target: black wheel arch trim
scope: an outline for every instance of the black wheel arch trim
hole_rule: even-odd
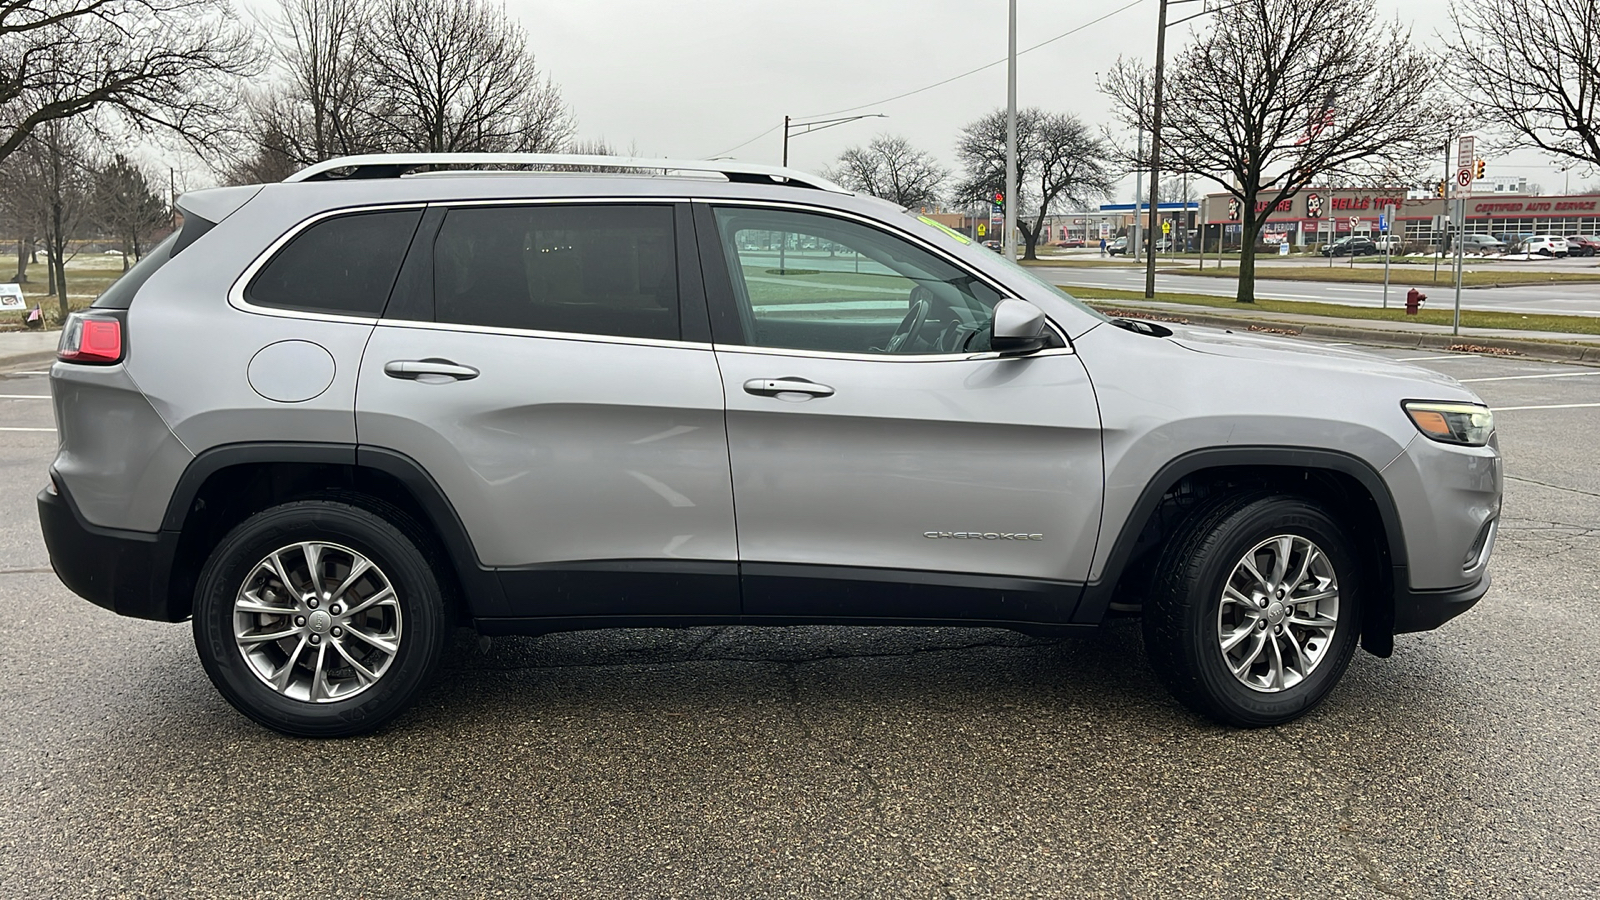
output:
[[[403,454],[389,449],[356,444],[299,442],[252,442],[221,445],[199,453],[181,476],[172,494],[162,528],[168,532],[180,532],[199,492],[209,478],[222,470],[243,465],[278,463],[326,464],[379,471],[398,480],[421,506],[441,540],[458,577],[467,605],[474,615],[507,615],[505,598],[495,571],[482,565],[462,521],[438,484],[418,462]]]
[[[1409,593],[1408,565],[1402,526],[1397,506],[1379,471],[1363,459],[1341,451],[1287,446],[1240,446],[1193,450],[1169,461],[1146,484],[1118,533],[1100,578],[1087,584],[1074,621],[1084,624],[1098,623],[1106,616],[1114,592],[1148,519],[1159,505],[1164,495],[1183,478],[1206,469],[1263,467],[1326,470],[1354,477],[1371,495],[1384,528],[1390,566],[1385,576],[1392,584],[1382,586],[1394,597]],[[1387,656],[1392,645],[1394,610],[1390,603],[1385,610],[1373,610],[1364,627],[1364,647],[1378,655]]]

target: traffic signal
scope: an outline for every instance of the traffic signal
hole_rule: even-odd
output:
[[[993,199],[995,206],[1004,208],[1004,196],[1003,192],[998,191],[994,193]]]
[[[1483,179],[1485,176],[1485,161],[1481,159],[1476,161],[1475,174],[1475,179]]]
[[[1448,181],[1442,179],[1437,183],[1436,192],[1438,197],[1442,198],[1447,197]]]

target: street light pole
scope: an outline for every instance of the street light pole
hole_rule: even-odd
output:
[[[1003,226],[1003,251],[1007,259],[1014,260],[1016,256],[1016,241],[1015,232],[1017,203],[1017,105],[1016,101],[1017,81],[1017,0],[1009,0],[1007,100],[1007,117],[1005,195]]]
[[[784,119],[783,133],[782,166],[788,167],[788,154],[790,134],[803,135],[834,126],[867,118],[887,118],[886,114],[873,113],[804,122],[792,122],[791,117],[786,115]]]
[[[1150,253],[1146,256],[1145,299],[1154,299],[1156,270],[1155,235],[1157,230],[1163,97],[1164,45],[1167,22],[1168,0],[1160,0],[1158,18],[1158,29],[1154,75],[1154,101],[1152,117],[1152,133],[1150,163],[1151,174],[1149,199],[1148,230],[1152,244]]]

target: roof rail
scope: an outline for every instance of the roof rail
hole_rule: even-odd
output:
[[[594,155],[527,153],[395,153],[361,155],[332,159],[307,167],[284,180],[290,182],[400,177],[417,168],[439,166],[498,166],[546,167],[624,170],[633,174],[668,175],[676,173],[699,173],[718,174],[732,182],[782,184],[848,194],[853,193],[826,179],[793,169],[722,160],[704,161],[640,158]]]

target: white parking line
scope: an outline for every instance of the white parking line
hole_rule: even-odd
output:
[[[1566,409],[1585,408],[1600,408],[1600,403],[1581,403],[1577,404],[1538,405],[1530,406],[1508,407],[1498,407],[1492,409],[1495,412],[1530,410]]]
[[[57,429],[53,427],[0,427],[0,431],[7,432],[55,432]]]
[[[1600,372],[1575,372],[1571,373],[1556,373],[1515,376],[1504,376],[1468,379],[1458,379],[1462,383],[1492,382],[1496,381],[1554,378],[1600,376]]]
[[[1445,355],[1401,358],[1397,358],[1396,361],[1423,361],[1453,359],[1471,359],[1480,358],[1473,355],[1467,354],[1449,354]]]
[[[0,394],[0,399],[39,399],[46,400],[51,399],[50,395],[31,395],[9,394]]]

